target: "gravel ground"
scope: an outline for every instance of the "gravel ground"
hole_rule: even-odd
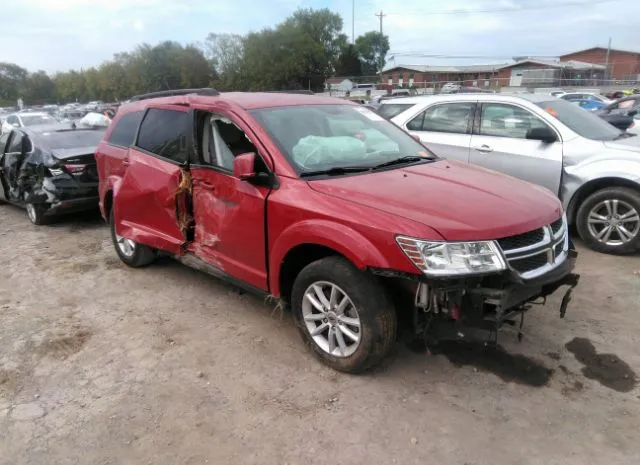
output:
[[[558,296],[528,314],[525,339],[519,344],[513,334],[502,335],[503,348],[486,354],[457,345],[444,345],[438,354],[415,353],[402,343],[384,366],[367,375],[349,376],[325,368],[305,350],[288,314],[281,315],[272,305],[168,259],[142,270],[127,269],[115,256],[107,230],[96,214],[68,219],[47,227],[31,226],[22,210],[2,205],[0,219],[0,464],[65,464],[407,464],[510,465],[521,464],[640,464],[640,392],[634,372],[640,372],[639,332],[640,258],[598,255],[580,247],[579,267],[582,279],[564,321],[557,318]]]

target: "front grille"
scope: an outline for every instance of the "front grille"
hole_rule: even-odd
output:
[[[543,229],[538,229],[517,235],[504,238],[498,240],[500,247],[505,251],[525,247],[541,242],[544,238],[544,233]]]
[[[554,267],[566,258],[564,249],[567,233],[566,224],[563,217],[546,226],[521,234],[500,239],[497,241],[510,268],[527,279],[535,277]]]
[[[555,255],[558,256],[562,253],[564,245],[564,240],[563,240],[556,245],[554,249]]]
[[[550,225],[553,232],[555,234],[559,231],[561,230],[563,223],[563,219],[561,216],[559,219],[555,221]]]
[[[514,269],[520,273],[525,273],[540,268],[548,263],[547,251],[528,257],[520,259],[513,259],[509,261],[510,266]]]

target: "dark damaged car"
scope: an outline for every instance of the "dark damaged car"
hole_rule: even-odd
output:
[[[30,221],[38,226],[44,224],[57,214],[68,213],[97,208],[98,202],[98,180],[94,153],[104,133],[104,128],[95,128],[77,129],[62,124],[35,128],[17,128],[0,136],[0,203],[9,203],[26,208]]]

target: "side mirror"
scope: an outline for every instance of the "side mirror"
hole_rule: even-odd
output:
[[[233,167],[233,175],[241,180],[248,180],[254,178],[255,176],[254,166],[255,162],[256,154],[252,152],[244,153],[239,155],[234,158]]]
[[[534,140],[538,140],[547,143],[552,143],[557,141],[557,136],[549,127],[543,126],[545,127],[539,127],[533,128],[528,131],[526,135],[526,139]]]

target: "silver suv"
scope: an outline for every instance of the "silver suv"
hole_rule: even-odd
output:
[[[467,94],[412,97],[383,102],[380,112],[407,131],[419,137],[428,148],[442,157],[483,166],[546,187],[561,198],[570,223],[575,224],[582,239],[594,250],[609,253],[633,253],[640,247],[640,137],[619,130],[597,116],[563,100],[546,95],[522,94],[517,96],[494,94]]]

